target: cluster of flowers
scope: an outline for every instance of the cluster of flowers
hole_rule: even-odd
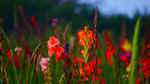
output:
[[[47,42],[48,46],[47,44],[48,50],[48,54],[50,58],[54,53],[56,54],[55,59],[57,63],[58,61],[65,58],[65,56],[63,52],[64,52],[64,50],[60,45],[60,43],[58,39],[57,39],[53,36],[51,37],[50,38]]]
[[[143,67],[142,68],[144,76],[144,78],[148,78],[149,75],[150,77],[150,59],[146,58],[143,58],[142,61],[142,65]],[[139,69],[139,73],[141,73],[141,69]],[[140,62],[138,62],[139,67],[140,66]]]
[[[83,29],[78,32],[77,35],[79,39],[79,44],[82,45],[86,45],[89,49],[93,43],[93,39],[94,35],[93,31],[87,29],[87,26],[84,26],[84,31]]]
[[[52,79],[50,77],[50,72],[49,65],[50,57],[55,54],[56,56],[55,57],[55,61],[58,62],[60,60],[65,59],[67,55],[64,54],[64,50],[60,45],[60,43],[58,39],[57,39],[53,36],[51,36],[49,40],[47,42],[48,46],[47,44],[48,49],[48,53],[49,57],[47,58],[41,58],[40,64],[41,66],[41,70],[42,68],[43,73],[47,75],[44,79],[45,80],[51,82],[48,80]]]
[[[65,56],[64,54],[64,50],[61,46],[60,48],[60,43],[58,39],[57,39],[53,36],[51,37],[50,38],[47,42],[48,46],[47,44],[48,49],[48,53],[49,57],[50,57],[55,53],[56,54],[55,59],[56,63],[57,62],[62,59],[65,59],[66,54]],[[45,64],[49,64],[48,63],[50,59],[51,58],[44,58],[40,60],[42,61],[40,63],[42,67],[42,71],[46,69],[45,66],[46,68]],[[44,63],[44,61],[45,61],[45,62]]]
[[[78,59],[76,58],[73,63],[74,64],[74,68],[75,70],[72,75],[72,76],[75,80],[77,75],[80,79],[76,82],[79,83],[84,83],[88,81],[89,81],[90,76],[92,76],[93,83],[95,83],[95,81],[99,81],[100,84],[104,84],[105,82],[105,80],[101,78],[101,75],[102,69],[98,68],[98,67],[100,64],[100,59],[98,58],[96,63],[96,59],[92,59],[89,63],[88,60],[89,56],[93,56],[93,52],[90,52],[91,48],[92,48],[92,44],[94,44],[94,39],[96,39],[97,43],[96,41],[97,44],[96,45],[99,49],[100,44],[98,40],[95,38],[94,34],[95,33],[91,30],[87,30],[89,29],[85,26],[84,25],[84,30],[80,30],[77,34],[77,35],[79,39],[79,44],[84,47],[83,48],[81,51],[81,53],[83,57],[83,59]]]
[[[88,30],[87,26],[84,26],[84,31],[83,29],[78,32],[77,35],[79,39],[79,44],[82,46],[84,46],[84,49],[81,50],[81,54],[82,54],[85,62],[87,62],[88,58],[88,55],[91,55],[89,54],[88,53],[91,48],[91,47],[94,42],[94,35],[93,31],[89,30]]]
[[[113,66],[113,63],[111,58],[113,53],[113,55],[115,55],[115,51],[114,46],[113,46],[111,41],[110,38],[110,37],[107,30],[105,30],[104,33],[105,45],[107,46],[106,49],[106,59],[110,60],[109,61],[110,66]]]
[[[49,63],[50,59],[51,58],[41,58],[40,64],[41,66],[41,70],[45,73],[46,73],[48,69],[47,70],[48,66]]]
[[[99,70],[98,65],[100,65],[100,59],[98,59],[97,65],[95,59],[91,59],[93,60],[90,62],[84,63],[84,61],[82,59],[78,60],[80,59],[76,59],[75,58],[74,63],[76,66],[79,62],[80,63],[80,67],[79,71],[77,70],[73,72],[72,76],[75,80],[77,75],[79,78],[80,76],[80,80],[77,81],[81,83],[84,82],[89,81],[89,77],[92,76],[93,83],[95,83],[95,81],[99,81],[100,84],[104,84],[105,80],[100,77],[101,75],[102,69],[100,69]]]
[[[131,70],[129,65],[131,60],[132,55],[131,52],[132,48],[130,47],[132,46],[131,43],[128,42],[128,40],[123,40],[120,44],[120,56],[119,57],[122,62],[126,64],[124,65],[126,69],[127,73],[128,72]]]
[[[122,54],[119,56],[119,57],[121,61],[125,63],[125,67],[129,66],[131,59],[131,55],[132,57],[131,53],[127,52]]]

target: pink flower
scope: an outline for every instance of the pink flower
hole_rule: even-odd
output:
[[[48,68],[47,67],[48,62],[49,64],[50,58],[42,58],[40,62],[41,67],[42,71],[44,71]]]
[[[17,52],[18,55],[22,54],[23,50],[22,52],[22,48],[16,47],[14,51]]]

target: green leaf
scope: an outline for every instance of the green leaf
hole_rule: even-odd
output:
[[[131,67],[131,71],[129,79],[129,84],[135,84],[135,79],[136,81],[134,74],[135,76],[135,73],[137,65],[138,51],[138,46],[139,36],[140,24],[141,18],[139,17],[136,24],[134,32],[133,40],[132,51],[132,56],[130,65]]]

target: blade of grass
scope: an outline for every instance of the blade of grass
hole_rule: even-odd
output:
[[[18,84],[19,84],[19,82],[16,69],[15,66],[13,54],[13,50],[12,52],[10,41],[9,41],[7,36],[2,29],[1,27],[0,29],[0,33],[1,31],[4,36],[7,42],[11,53],[11,57],[13,66],[15,72],[17,83]]]
[[[134,77],[137,65],[137,60],[136,62],[138,55],[138,44],[139,36],[140,24],[141,18],[139,17],[135,26],[134,34],[133,39],[132,53],[131,64],[130,63],[131,69],[131,71],[129,79],[129,84],[135,84],[135,77]]]
[[[37,51],[38,49],[41,46],[42,42],[39,43],[39,45],[35,49],[34,52],[32,54],[31,58],[33,58],[33,57],[36,51]],[[33,78],[33,72],[34,72],[34,68],[33,71],[31,71],[30,81],[29,84],[31,84],[32,81],[32,78]],[[29,69],[31,67],[31,61],[30,61]],[[35,64],[33,65],[35,67]],[[31,59],[32,60],[32,59]]]

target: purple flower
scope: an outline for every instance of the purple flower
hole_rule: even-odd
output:
[[[122,61],[123,56],[126,56],[127,59],[130,64],[131,58],[132,56],[130,52],[127,52],[122,54],[119,56],[120,61],[121,59]]]
[[[58,19],[56,18],[52,19],[51,18],[52,23],[52,27],[55,27],[57,22],[58,22]]]

